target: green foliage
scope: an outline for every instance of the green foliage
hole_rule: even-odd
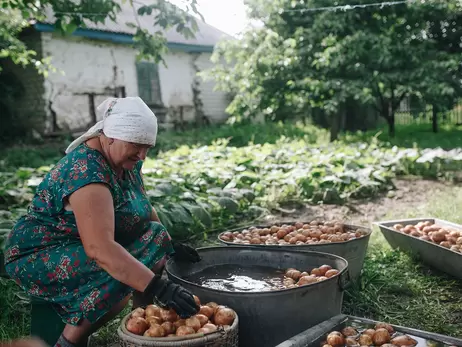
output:
[[[313,203],[341,203],[353,197],[358,198],[374,196],[381,192],[392,188],[391,179],[397,175],[420,175],[425,177],[450,179],[462,166],[462,151],[458,150],[446,151],[438,150],[400,149],[396,147],[384,147],[374,140],[367,143],[353,143],[348,145],[338,142],[331,144],[314,146],[301,139],[295,140],[282,138],[273,144],[251,144],[241,147],[230,147],[224,138],[208,146],[182,146],[175,150],[159,153],[155,159],[146,159],[144,166],[145,185],[151,201],[158,210],[161,220],[175,237],[184,238],[193,235],[206,237],[206,233],[212,229],[238,224],[249,216],[248,212],[252,210],[252,217],[258,217],[267,210],[288,202],[297,201]],[[19,212],[14,209],[26,207],[41,179],[49,167],[35,169],[20,168],[13,171],[2,173],[0,191],[0,208],[12,212],[7,219],[15,218]]]
[[[48,59],[38,59],[36,52],[27,48],[18,35],[35,21],[43,20],[47,9],[51,9],[56,17],[55,28],[64,35],[71,34],[80,27],[85,27],[87,22],[98,23],[103,23],[107,20],[116,20],[117,14],[122,9],[117,1],[109,0],[82,0],[77,2],[52,0],[38,1],[26,0],[20,1],[4,0],[0,12],[0,58],[10,58],[14,64],[25,66],[31,64],[37,68],[39,72],[46,73],[51,67]],[[193,37],[198,28],[196,20],[190,15],[165,0],[154,1],[135,8],[136,1],[129,0],[129,4],[134,8],[136,23],[125,23],[137,29],[134,38],[134,45],[138,50],[138,59],[151,59],[157,62],[164,62],[163,57],[167,49],[164,33],[160,31],[153,35],[146,30],[142,28],[137,16],[153,16],[153,25],[165,30],[174,28],[188,38]],[[197,0],[186,0],[187,10],[200,15],[197,10]]]
[[[356,8],[355,10],[302,12],[302,10],[333,5],[330,1],[309,0],[296,2],[289,0],[265,2],[258,0],[247,0],[253,17],[262,21],[265,26],[245,33],[241,41],[223,41],[214,53],[214,60],[218,65],[204,75],[217,80],[219,88],[236,95],[227,110],[233,116],[239,118],[263,114],[271,119],[283,119],[306,115],[309,108],[322,108],[330,115],[335,114],[350,100],[372,105],[390,124],[394,124],[394,114],[401,101],[407,96],[414,95],[431,102],[451,105],[462,90],[460,78],[462,49],[459,44],[459,37],[454,33],[461,30],[462,6],[459,0],[440,2],[416,2],[395,6]],[[349,0],[336,1],[335,5],[349,5]],[[369,4],[370,0],[358,0],[358,4]]]

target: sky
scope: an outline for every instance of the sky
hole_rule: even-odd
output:
[[[198,10],[202,15],[207,23],[230,35],[234,36],[244,29],[248,22],[245,9],[244,0],[197,0],[198,4]],[[181,7],[185,0],[170,0],[168,1],[180,7]]]

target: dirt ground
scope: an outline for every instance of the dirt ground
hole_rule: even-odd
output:
[[[399,218],[404,215],[406,211],[419,209],[419,207],[426,205],[433,195],[437,192],[442,192],[450,190],[453,186],[449,184],[442,182],[430,180],[414,179],[401,179],[393,181],[397,189],[388,192],[383,196],[374,199],[351,201],[343,206],[335,205],[320,205],[316,206],[308,205],[302,208],[280,211],[272,215],[265,218],[265,220],[270,222],[275,221],[281,222],[297,220],[301,221],[310,220],[317,217],[326,220],[330,220],[341,219],[350,224],[363,225],[370,225],[370,223],[390,218]]]

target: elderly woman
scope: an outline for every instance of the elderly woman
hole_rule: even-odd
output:
[[[155,145],[157,130],[157,118],[141,99],[128,97],[117,99],[108,99],[97,108],[102,120],[67,147],[66,154],[46,176],[39,186],[26,215],[19,219],[9,236],[5,253],[5,263],[8,274],[29,294],[52,303],[67,326],[55,346],[68,347],[75,346],[116,315],[125,307],[133,291],[135,306],[147,299],[173,309],[182,317],[189,317],[199,311],[192,294],[182,287],[160,277],[167,256],[172,255],[183,261],[200,261],[197,252],[191,247],[173,242],[161,223],[144,190],[141,168],[149,148]]]

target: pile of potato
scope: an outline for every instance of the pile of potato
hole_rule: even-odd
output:
[[[339,270],[335,269],[328,265],[323,265],[318,268],[312,269],[310,273],[306,272],[302,272],[298,270],[291,268],[286,271],[283,281],[283,286],[286,288],[292,288],[322,281],[337,275],[339,274]]]
[[[368,230],[359,229],[353,230],[348,230],[343,223],[337,222],[327,222],[313,221],[308,224],[298,222],[292,225],[284,224],[280,226],[276,225],[266,228],[251,227],[240,232],[225,232],[218,237],[223,241],[240,244],[273,245],[309,245],[344,242],[368,235]]]
[[[133,311],[126,324],[127,331],[137,335],[156,338],[184,336],[200,333],[207,334],[215,332],[219,329],[229,329],[236,317],[236,313],[231,309],[225,306],[212,302],[202,305],[198,297],[194,296],[196,302],[200,307],[199,313],[187,319],[181,319],[173,309],[163,309],[156,305],[150,305],[145,308],[138,308]]]
[[[388,347],[411,346],[416,346],[418,342],[414,339],[407,335],[396,333],[391,325],[384,323],[377,323],[372,330],[371,328],[360,331],[353,327],[349,326],[346,327],[340,331],[333,331],[328,334],[325,341],[321,342],[322,347],[358,346],[375,346]]]
[[[429,221],[420,222],[415,225],[405,225],[397,224],[393,226],[395,230],[409,235],[423,240],[432,242],[449,249],[455,252],[462,253],[462,230],[458,230],[440,226]]]

